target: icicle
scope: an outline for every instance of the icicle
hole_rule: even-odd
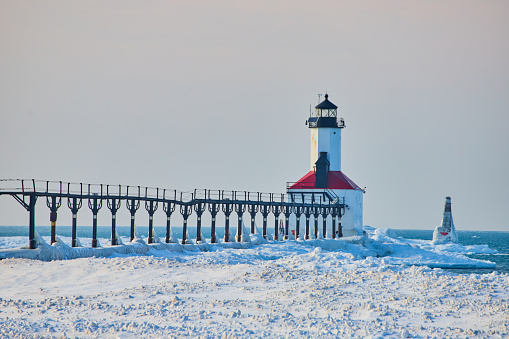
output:
[[[133,240],[130,242],[135,243],[145,243],[145,242],[140,234],[139,235],[138,229],[139,228],[135,227],[134,236]]]
[[[35,238],[37,246],[37,247],[42,246],[46,246],[48,245],[40,235],[36,229],[35,232]]]
[[[155,229],[155,227],[152,231],[153,238],[153,242],[156,243],[161,243],[160,239],[157,235]]]

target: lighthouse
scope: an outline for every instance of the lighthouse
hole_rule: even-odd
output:
[[[457,236],[452,216],[451,202],[451,198],[447,195],[445,204],[444,209],[443,217],[441,225],[436,227],[433,234],[433,241],[441,243],[442,242],[458,242]]]
[[[363,195],[364,191],[341,171],[341,132],[346,126],[343,118],[338,119],[337,111],[338,107],[329,100],[329,95],[325,94],[324,100],[317,105],[306,122],[311,134],[310,143],[310,171],[296,182],[287,184],[287,193],[292,200],[305,202],[314,201],[318,198],[330,202],[340,202],[344,207],[339,219],[339,234],[345,236],[353,236],[359,234],[355,229],[362,230],[363,218]],[[331,227],[327,225],[327,233],[331,233]],[[329,238],[332,234],[321,234]],[[332,223],[332,220],[325,220],[327,224]]]

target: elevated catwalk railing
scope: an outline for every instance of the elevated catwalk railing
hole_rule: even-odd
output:
[[[166,243],[171,242],[171,229],[170,218],[177,209],[183,217],[182,244],[188,243],[188,219],[195,212],[197,217],[196,230],[196,242],[203,241],[201,233],[203,212],[209,211],[211,218],[211,243],[216,243],[216,217],[219,212],[223,213],[225,218],[224,233],[224,242],[230,242],[230,215],[235,211],[237,218],[237,233],[235,241],[242,242],[242,222],[244,213],[248,213],[251,219],[250,232],[255,233],[255,218],[258,212],[263,216],[262,236],[266,239],[268,235],[267,216],[272,213],[275,221],[274,232],[274,240],[279,240],[279,218],[282,213],[285,219],[283,234],[283,239],[289,239],[289,219],[294,214],[296,218],[295,236],[299,238],[300,220],[303,214],[306,218],[304,239],[310,239],[310,217],[314,216],[314,234],[318,236],[318,219],[321,215],[323,222],[323,237],[326,233],[326,220],[330,215],[332,219],[332,238],[336,238],[336,222],[344,213],[346,206],[342,198],[331,200],[326,191],[310,194],[303,194],[298,200],[291,196],[284,194],[238,191],[213,190],[203,189],[185,192],[174,190],[137,186],[73,183],[58,181],[45,181],[30,179],[0,179],[0,195],[10,195],[29,212],[29,248],[34,249],[38,246],[35,237],[35,209],[38,198],[43,197],[50,212],[51,234],[51,244],[57,242],[56,229],[57,213],[64,199],[72,214],[71,246],[76,247],[79,243],[77,239],[77,215],[85,200],[93,215],[92,224],[92,247],[97,247],[97,217],[99,210],[105,206],[111,211],[111,245],[117,245],[116,217],[123,201],[131,216],[130,240],[135,238],[135,216],[142,203],[149,216],[147,243],[154,243],[153,217],[160,204],[166,216]],[[341,223],[338,223],[338,237],[342,236]]]

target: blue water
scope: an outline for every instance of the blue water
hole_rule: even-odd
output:
[[[481,231],[457,231],[458,239],[459,243],[466,246],[471,245],[479,245],[486,244],[492,249],[498,250],[498,254],[473,254],[465,255],[471,258],[490,261],[496,263],[496,269],[449,269],[457,273],[478,273],[476,274],[490,273],[494,271],[501,273],[509,273],[509,232]],[[395,229],[394,231],[398,236],[409,239],[414,239],[431,240],[433,237],[433,230],[399,230]]]
[[[496,263],[496,269],[450,269],[454,272],[464,274],[476,273],[477,274],[490,273],[494,271],[501,273],[509,273],[509,232],[475,231],[457,231],[458,241],[463,245],[481,245],[486,244],[492,249],[498,250],[498,254],[488,254],[466,255],[469,257],[477,259],[486,260]],[[394,231],[398,236],[409,239],[414,239],[431,240],[433,235],[433,230],[399,230],[395,229]],[[28,227],[8,226],[0,226],[0,237],[28,236]],[[77,229],[77,238],[92,238],[92,226],[79,226]],[[111,239],[111,226],[99,226],[97,231],[99,239]],[[71,226],[57,226],[57,235],[64,237],[71,237]],[[130,226],[117,226],[117,233],[122,237],[130,237]],[[37,226],[38,233],[42,236],[50,236],[51,226]],[[153,231],[163,240],[166,233],[166,227],[155,226]],[[177,238],[182,238],[182,227],[176,226],[172,226],[172,235]],[[146,238],[148,234],[148,227],[137,226],[137,230],[140,235]],[[210,240],[211,227],[202,227],[202,236]],[[216,227],[216,234],[219,239],[224,238],[224,226]],[[188,229],[189,238],[196,239],[196,228],[192,227]],[[230,236],[232,239],[236,232],[236,227],[230,227]]]

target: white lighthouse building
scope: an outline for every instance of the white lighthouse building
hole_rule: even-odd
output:
[[[287,185],[287,192],[293,201],[316,201],[316,199],[338,201],[345,204],[338,226],[343,236],[350,236],[357,235],[356,229],[362,230],[363,220],[363,190],[344,174],[341,170],[341,132],[345,125],[344,120],[337,117],[337,106],[331,102],[326,94],[324,100],[315,107],[315,111],[306,122],[311,131],[311,144],[310,171],[298,181]],[[333,220],[327,220],[327,232],[331,232],[330,224]],[[330,237],[330,233],[324,236]]]

